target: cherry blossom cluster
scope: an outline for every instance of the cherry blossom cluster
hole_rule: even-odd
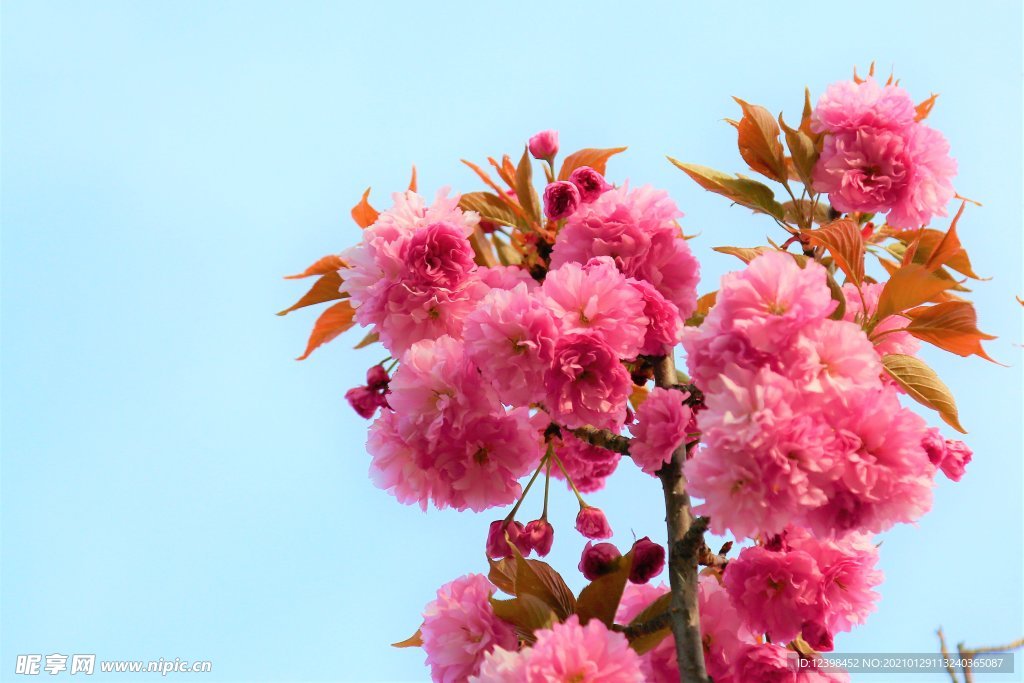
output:
[[[841,212],[885,213],[887,224],[900,228],[916,228],[928,223],[932,217],[946,215],[945,206],[955,194],[951,180],[957,169],[956,163],[949,155],[950,146],[940,132],[920,122],[914,103],[906,91],[893,83],[881,85],[871,77],[861,82],[842,81],[830,86],[818,102],[812,121],[813,130],[826,135],[821,157],[814,169],[814,183],[817,190],[828,194],[832,207]]]
[[[345,396],[358,415],[371,420],[367,444],[372,482],[404,504],[474,512],[507,507],[479,541],[492,573],[468,574],[442,586],[424,610],[421,631],[400,646],[422,645],[433,680],[445,683],[679,682],[682,653],[669,633],[669,588],[654,582],[670,564],[672,580],[703,565],[691,578],[705,669],[715,683],[846,681],[846,674],[802,664],[834,648],[836,636],[864,623],[879,601],[878,533],[919,519],[931,506],[937,472],[959,482],[973,454],[905,405],[913,398],[962,432],[951,395],[917,356],[921,339],[960,356],[984,355],[971,304],[948,293],[958,284],[951,271],[975,277],[952,223],[946,233],[926,227],[933,216],[945,216],[956,168],[944,136],[923,123],[935,97],[917,106],[897,83],[856,78],[831,85],[812,110],[808,96],[799,129],[784,127],[788,157],[771,114],[739,99],[745,115],[737,124],[740,154],[754,171],[784,186],[792,201],[783,206],[763,183],[690,164],[674,163],[705,188],[772,219],[790,234],[782,246],[720,249],[740,257],[746,266],[722,277],[717,289],[697,298],[701,269],[678,222],[682,214],[666,191],[606,179],[606,160],[624,148],[580,150],[557,167],[558,134],[547,130],[531,137],[520,161],[488,159],[505,187],[469,163],[492,191],[453,196],[444,188],[430,202],[411,186],[380,214],[364,199],[352,214],[364,229],[361,243],[310,268],[323,278],[307,297],[314,302],[341,299],[311,339],[310,349],[357,323],[390,354]],[[665,546],[645,536],[617,546],[606,513],[586,501],[627,461],[661,482],[667,501],[680,481],[700,518]],[[577,599],[546,562],[556,538],[547,503],[551,479],[561,480],[579,505],[573,527],[585,540],[577,569],[588,584]],[[743,546],[730,558],[731,541],[713,554],[701,535],[706,528]],[[531,490],[543,489],[543,507],[536,519],[521,512]],[[874,251],[885,268],[880,276],[865,273],[865,254]],[[532,187],[535,161],[547,180],[539,192]],[[675,372],[674,356],[681,349],[687,372]],[[803,183],[800,199],[789,184]]]

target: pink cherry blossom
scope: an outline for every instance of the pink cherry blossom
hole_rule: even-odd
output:
[[[615,267],[609,258],[592,259],[585,265],[569,263],[547,274],[542,287],[547,306],[561,325],[564,332],[594,332],[621,358],[634,358],[644,343],[648,321],[643,314],[644,300],[636,289],[628,285],[626,279]]]
[[[637,424],[629,426],[634,438],[630,445],[630,455],[636,464],[647,474],[654,475],[664,464],[670,460],[674,451],[686,441],[687,433],[693,429],[691,422],[693,417],[692,409],[682,403],[688,394],[672,389],[659,388],[652,389],[647,399],[637,408]]]
[[[554,534],[554,530],[551,524],[545,519],[539,519],[528,522],[524,528],[523,535],[524,540],[538,556],[545,556],[550,552],[553,542]]]
[[[559,148],[558,137],[558,132],[555,130],[543,130],[529,138],[528,145],[529,150],[532,156],[539,160],[547,159],[549,160],[557,154]]]
[[[558,457],[577,489],[583,493],[589,493],[602,489],[606,480],[616,469],[622,456],[614,451],[589,444],[566,431],[563,433],[556,451]],[[565,478],[560,467],[554,466],[551,470],[551,476],[561,480]]]
[[[916,228],[928,224],[933,216],[947,216],[946,205],[956,194],[951,180],[957,173],[957,162],[949,156],[950,145],[941,133],[919,122],[907,130],[907,155],[910,165],[910,176],[906,191],[892,206],[886,220],[891,225],[904,228]]]
[[[484,657],[478,674],[469,678],[467,683],[526,683],[526,667],[533,650],[529,648],[517,651],[496,647]]]
[[[549,220],[556,221],[567,217],[576,211],[581,202],[580,192],[576,185],[568,181],[556,181],[547,185],[543,194],[544,211],[545,215]]]
[[[558,268],[567,263],[585,263],[593,257],[608,256],[626,276],[648,281],[669,301],[677,307],[680,317],[684,319],[692,313],[696,304],[696,288],[699,278],[699,266],[682,237],[676,219],[682,215],[666,192],[648,187],[642,187],[631,190],[627,184],[604,192],[591,203],[582,205],[566,222],[557,237],[551,259],[552,267]]]
[[[555,316],[539,297],[533,296],[523,283],[511,289],[494,289],[485,296],[475,311],[466,318],[464,333],[466,352],[498,391],[503,401],[511,404],[524,405],[542,400],[544,395],[544,374],[552,362],[555,343],[559,334]]]
[[[738,557],[730,562],[724,574],[724,584],[733,603],[744,620],[754,630],[767,633],[774,642],[787,642],[800,634],[803,623],[819,620],[822,609],[819,599],[819,589],[823,577],[813,557],[803,551],[773,552],[758,546],[744,548]]]
[[[565,622],[536,632],[537,642],[532,646],[527,667],[526,683],[644,683],[639,656],[630,648],[626,639],[622,634],[611,631],[598,619],[591,619],[585,626],[581,626],[575,614]]]
[[[643,537],[635,542],[632,549],[633,559],[628,580],[635,584],[644,584],[662,572],[665,565],[665,547],[651,541],[649,537]]]
[[[510,649],[516,647],[517,639],[511,626],[496,617],[488,600],[495,590],[485,576],[471,573],[442,586],[438,591],[436,599],[425,607],[421,629],[424,649],[433,682],[456,683],[464,680],[478,671],[485,654],[495,647]]]
[[[680,679],[676,656],[674,640],[670,634],[651,650],[640,656],[640,666],[646,683],[677,683]],[[628,624],[660,597],[669,591],[665,585],[639,584],[627,583],[616,614],[616,623]],[[702,630],[705,628],[702,617]],[[718,683],[717,676],[714,681]]]
[[[833,83],[819,99],[813,111],[811,123],[813,132],[831,132],[856,130],[863,127],[896,131],[901,131],[913,123],[916,115],[914,104],[908,93],[897,85],[880,85],[871,77],[862,82],[844,81]]]
[[[816,192],[827,193],[832,207],[841,212],[887,212],[899,203],[910,187],[913,160],[910,156],[905,133],[868,128],[861,128],[827,136],[819,161],[815,164],[813,182]]]
[[[728,593],[715,576],[703,575],[699,577],[698,592],[698,604],[701,623],[702,639],[706,669],[716,683],[744,683],[741,679],[732,676],[732,666],[740,649],[754,640],[754,635],[738,613],[729,597]],[[678,680],[678,671],[676,667],[674,680]],[[670,649],[674,656],[674,645]]]
[[[594,332],[566,334],[559,339],[554,348],[552,364],[544,375],[545,404],[553,419],[571,429],[588,425],[605,428],[617,427],[625,421],[626,402],[633,386],[630,374],[619,361],[616,353]]]
[[[895,353],[909,355],[916,355],[920,345],[917,339],[901,329],[906,327],[908,321],[901,316],[893,315],[885,318],[877,323],[874,329],[875,339],[875,350],[879,356]],[[853,283],[847,283],[842,287],[846,305],[844,320],[862,325],[875,313],[883,285],[879,283],[864,283],[859,290]]]
[[[610,184],[606,182],[603,176],[591,167],[587,166],[582,166],[573,170],[569,177],[569,181],[573,183],[578,189],[583,203],[590,203],[594,201],[602,194],[612,188]]]
[[[952,481],[960,481],[964,475],[966,466],[972,459],[973,451],[962,441],[944,439],[938,429],[932,428],[927,431],[922,443],[930,462]]]
[[[518,521],[495,520],[490,524],[485,547],[487,556],[493,559],[501,559],[512,556],[513,552],[510,543],[514,544],[524,555],[529,554],[531,547],[528,538],[524,538],[525,527]]]
[[[615,545],[605,542],[595,544],[589,540],[582,552],[578,568],[585,578],[592,581],[614,570],[617,561],[622,557],[621,553]]]
[[[609,523],[605,514],[601,509],[587,505],[583,505],[578,514],[576,520],[576,529],[584,536],[591,539],[603,539],[610,538],[613,534]]]
[[[798,683],[799,655],[794,651],[773,643],[747,644],[738,651],[734,667],[734,680],[739,682],[776,683]]]
[[[629,279],[630,285],[640,293],[643,300],[643,314],[648,320],[645,336],[640,350],[641,354],[654,356],[667,355],[679,342],[682,336],[684,323],[675,304],[669,301],[650,283],[641,280]]]
[[[475,268],[474,253],[461,227],[451,223],[441,222],[432,224],[418,230],[412,234],[405,250],[405,278],[408,282],[427,287],[454,288],[463,283]]]

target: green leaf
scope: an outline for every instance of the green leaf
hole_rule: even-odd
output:
[[[618,559],[614,570],[597,578],[582,590],[576,604],[576,612],[582,625],[593,619],[597,619],[610,628],[613,622],[633,563],[633,554],[631,550],[628,554]]]
[[[732,201],[760,213],[770,215],[781,221],[786,217],[783,207],[775,198],[773,191],[762,183],[746,178],[735,177],[720,171],[699,165],[681,162],[668,156],[670,162],[685,173],[704,189],[726,197]]]
[[[960,424],[954,397],[949,389],[932,369],[921,360],[913,356],[901,354],[890,354],[882,357],[882,364],[889,375],[913,398],[921,404],[938,412],[943,421],[961,433],[967,433]]]

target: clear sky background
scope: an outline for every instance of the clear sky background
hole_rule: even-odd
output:
[[[1018,1],[821,3],[423,2],[54,2],[7,0],[2,5],[2,557],[0,680],[12,679],[16,654],[95,653],[101,659],[209,659],[215,664],[203,680],[427,681],[420,651],[388,648],[417,629],[420,611],[439,585],[465,572],[483,570],[482,543],[488,523],[501,514],[420,513],[374,488],[366,477],[365,424],[342,400],[382,350],[353,351],[357,330],[297,364],[314,312],[275,318],[307,285],[279,279],[360,238],[347,212],[369,184],[379,205],[419,166],[422,190],[480,188],[458,159],[519,152],[530,133],[559,128],[564,149],[630,145],[610,166],[611,178],[666,187],[685,211],[684,227],[704,265],[703,293],[739,263],[710,247],[762,244],[774,225],[699,189],[664,160],[664,154],[726,170],[743,170],[726,117],[738,116],[731,94],[798,118],[804,84],[815,94],[873,60],[896,73],[917,100],[941,92],[930,122],[946,134],[960,163],[959,191],[986,204],[969,208],[959,228],[979,273],[995,278],[975,287],[982,327],[999,336],[989,351],[1011,367],[923,351],[957,395],[975,458],[962,483],[940,482],[932,514],[883,536],[884,599],[867,626],[836,640],[844,652],[933,652],[939,624],[953,641],[992,645],[1022,636],[1021,307],[1021,78],[1021,6]],[[663,536],[659,484],[626,466],[593,501],[607,509],[624,545],[636,535]],[[575,503],[561,488],[552,503],[557,533],[551,560],[579,588],[577,560],[584,541],[570,529]]]

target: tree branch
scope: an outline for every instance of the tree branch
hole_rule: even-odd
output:
[[[955,670],[951,662],[951,656],[948,650],[943,631],[941,627],[936,631],[940,642],[940,650],[943,657],[946,662],[946,668],[951,678],[953,683],[959,683]]]
[[[570,430],[574,436],[590,444],[625,455],[629,455],[629,447],[631,439],[627,437],[615,434],[609,430],[596,428],[589,425],[575,429]]]
[[[685,443],[674,452],[671,459],[656,473],[661,480],[665,500],[669,555],[669,574],[672,596],[669,612],[675,644],[681,683],[710,683],[705,667],[699,619],[698,598],[697,551],[703,544],[703,532],[706,527],[706,522],[696,524],[699,531],[690,531],[695,527],[682,466],[685,461],[687,448]],[[672,356],[667,356],[654,361],[654,377],[657,386],[667,388],[675,386],[678,380]]]

